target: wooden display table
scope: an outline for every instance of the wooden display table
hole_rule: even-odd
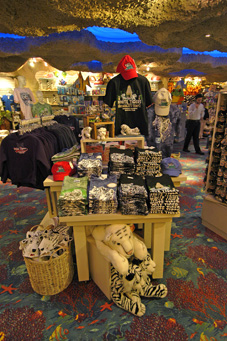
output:
[[[137,141],[137,143],[138,147],[143,149],[144,147],[144,136],[141,135],[137,136],[122,136],[124,135],[120,136],[110,137],[103,140],[91,139],[81,139],[80,143],[81,145],[81,153],[86,153],[86,144],[89,143],[96,143],[111,142],[130,141]]]
[[[95,214],[80,216],[74,216],[60,217],[59,222],[73,227],[75,250],[77,263],[78,281],[85,281],[89,280],[89,267],[87,245],[86,226],[90,226],[116,224],[135,224],[140,223],[144,224],[145,230],[145,241],[146,239],[146,235],[151,242],[151,254],[152,258],[156,264],[156,269],[153,275],[153,278],[163,278],[164,253],[166,244],[165,235],[169,233],[169,225],[171,226],[172,219],[181,215],[179,214],[149,214],[145,216],[139,215],[123,215],[119,213],[114,214]]]

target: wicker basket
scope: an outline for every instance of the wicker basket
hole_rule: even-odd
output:
[[[56,252],[61,249],[63,249],[63,253],[54,259],[51,255],[50,260],[44,261],[34,261],[30,258],[24,257],[24,259],[27,269],[32,287],[35,292],[41,295],[54,295],[59,293],[68,287],[71,282],[73,278],[74,272],[74,268],[71,247],[71,242],[68,248],[59,248]]]

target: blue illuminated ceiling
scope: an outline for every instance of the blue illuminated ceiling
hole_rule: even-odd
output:
[[[186,47],[180,48],[171,48],[165,49],[161,47],[153,45],[148,45],[142,42],[136,33],[131,33],[115,28],[108,28],[94,26],[78,31],[71,31],[59,33],[53,33],[47,36],[35,37],[20,36],[12,34],[6,34],[0,33],[0,71],[11,71],[15,70],[25,63],[29,58],[37,56],[41,57],[54,67],[64,71],[72,69],[77,70],[97,72],[115,72],[117,64],[124,54],[130,54],[137,61],[140,66],[154,62],[157,66],[151,69],[156,75],[183,76],[188,74],[201,76],[207,74],[207,69],[211,70],[219,70],[219,74],[222,75],[222,68],[226,68],[227,64],[227,53],[215,50],[202,52],[192,50]]]
[[[117,43],[130,42],[134,42],[141,41],[136,33],[133,33],[133,34],[120,29],[114,28],[106,28],[94,26],[92,27],[88,27],[87,30],[94,34],[97,40],[99,40],[107,42],[113,42]]]
[[[94,27],[89,27],[84,30],[86,30],[90,32],[95,36],[97,40],[105,42],[122,43],[127,42],[141,42],[141,41],[136,33],[130,33],[120,29],[116,28],[101,27],[93,26]],[[206,51],[202,52],[200,51],[196,51],[183,47],[182,50],[182,56],[185,55],[191,54],[200,55],[205,55],[217,58],[220,57],[227,57],[227,53],[225,52],[221,52],[216,50],[212,51]],[[0,38],[4,38],[21,39],[25,39],[29,37],[27,37],[11,34],[0,33]]]

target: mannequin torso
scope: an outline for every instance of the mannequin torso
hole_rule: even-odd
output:
[[[17,77],[18,83],[18,87],[14,89],[14,100],[15,102],[20,104],[20,108],[22,113],[23,114],[25,119],[30,119],[32,118],[32,114],[31,107],[35,100],[34,96],[32,92],[29,88],[25,88],[26,82],[26,80],[24,76],[19,76]]]

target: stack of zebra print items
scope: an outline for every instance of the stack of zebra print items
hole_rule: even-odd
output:
[[[150,149],[151,147],[148,149],[143,149],[136,147],[135,150],[136,173],[137,175],[146,176],[152,176],[161,175],[161,170],[162,152],[157,150],[157,148]]]
[[[149,197],[150,213],[155,214],[175,214],[180,213],[179,196],[179,191],[175,188],[170,176],[166,174],[158,177],[146,177],[146,181],[148,189]]]

